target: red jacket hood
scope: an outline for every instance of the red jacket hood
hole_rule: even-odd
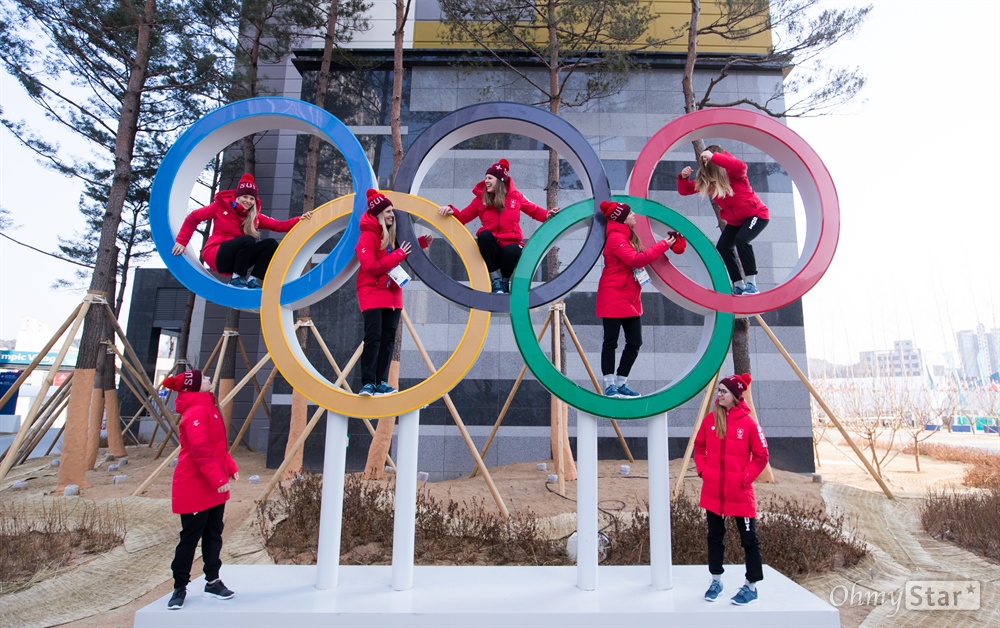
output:
[[[360,231],[369,231],[377,234],[381,240],[382,232],[382,225],[379,223],[377,218],[366,211],[362,216],[359,222]]]
[[[606,235],[610,235],[612,233],[622,233],[627,239],[631,240],[631,230],[629,226],[625,224],[610,220],[607,220]]]
[[[199,405],[206,405],[214,408],[216,404],[215,394],[211,392],[180,392],[175,401],[175,409],[180,415],[192,407]]]

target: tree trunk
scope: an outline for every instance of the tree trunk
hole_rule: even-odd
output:
[[[404,155],[401,134],[401,96],[404,70],[403,61],[403,48],[405,32],[405,25],[409,8],[409,0],[395,0],[395,9],[396,27],[394,33],[394,52],[393,81],[391,101],[391,113],[390,120],[392,144],[393,164],[392,181],[395,177]]]
[[[150,49],[151,26],[156,8],[156,0],[145,0],[142,21],[137,24],[135,56],[123,96],[114,149],[115,165],[106,207],[90,290],[111,294],[117,270],[117,234],[128,189],[131,182],[132,162],[140,112],[141,99],[147,78]],[[60,493],[68,484],[76,484],[82,488],[88,487],[85,475],[88,464],[86,458],[86,434],[90,403],[101,338],[104,327],[104,308],[92,307],[88,312],[83,329],[69,405],[70,411],[66,418],[56,491]]]

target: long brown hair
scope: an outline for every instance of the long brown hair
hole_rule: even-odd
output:
[[[395,219],[390,227],[385,223],[384,211],[379,213],[377,219],[382,228],[382,237],[380,246],[383,250],[390,245],[395,243],[396,239],[396,224]]]
[[[488,192],[484,189],[481,201],[488,207],[493,207],[503,211],[506,201],[507,187],[506,183],[498,178],[493,193]]]
[[[717,437],[721,439],[725,439],[726,429],[726,420],[729,409],[722,406],[717,403],[714,409],[714,417]]]
[[[701,164],[696,174],[695,187],[701,195],[713,198],[722,198],[730,196],[734,193],[726,170],[709,160],[710,162]],[[705,149],[714,153],[724,152],[723,147],[716,145],[710,145]]]
[[[256,221],[259,211],[256,197],[255,196],[253,206],[249,209],[246,217],[242,222],[242,230],[247,235],[259,240],[260,234],[256,226]]]

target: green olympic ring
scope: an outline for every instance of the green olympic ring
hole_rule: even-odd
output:
[[[526,363],[540,383],[554,395],[576,408],[596,416],[622,420],[639,419],[663,413],[679,406],[699,393],[719,370],[728,354],[735,314],[715,311],[711,317],[706,316],[706,329],[699,347],[700,358],[668,386],[648,396],[628,399],[610,398],[591,390],[584,389],[558,371],[539,346],[530,318],[528,297],[531,280],[544,254],[562,233],[573,225],[593,216],[593,201],[580,201],[563,209],[541,225],[527,242],[512,279],[510,300],[511,322],[515,340]],[[613,196],[614,200],[627,203],[638,213],[657,220],[682,233],[707,269],[713,288],[720,293],[731,293],[727,271],[713,244],[699,228],[675,211],[657,202],[634,196]]]

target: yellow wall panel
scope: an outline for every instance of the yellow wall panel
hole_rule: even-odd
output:
[[[663,40],[672,39],[671,43],[652,49],[659,52],[678,52],[682,53],[686,51],[686,26],[690,19],[690,2],[686,0],[653,0],[652,7],[656,19],[650,30],[650,34],[654,39]],[[710,53],[766,54],[772,45],[770,32],[765,32],[744,41],[736,42],[724,39],[718,36],[704,36],[699,38],[699,53]],[[446,30],[440,22],[420,21],[414,23],[413,42],[413,49],[466,49],[474,47],[471,42],[451,44],[446,41]],[[702,3],[702,16],[701,23],[705,23],[720,14],[720,5],[716,2],[707,1]],[[539,36],[543,37],[543,32],[539,31]]]

